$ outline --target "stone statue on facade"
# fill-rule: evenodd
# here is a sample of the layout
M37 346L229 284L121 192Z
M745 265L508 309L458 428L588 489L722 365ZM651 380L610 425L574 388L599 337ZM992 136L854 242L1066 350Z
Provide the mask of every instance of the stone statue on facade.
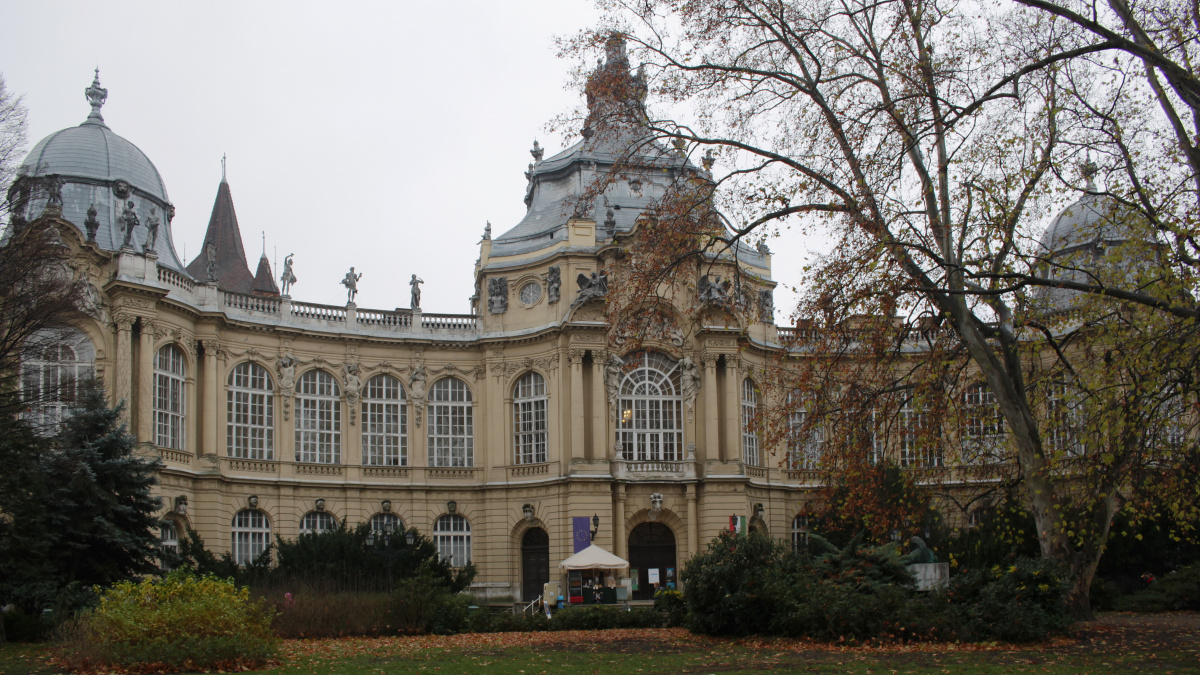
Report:
M291 287L297 280L293 270L293 260L294 254L288 254L285 258L283 270L281 276L281 288L283 296L289 296Z
M704 274L700 277L698 285L698 294L700 303L723 303L728 301L732 283L727 279L723 279L717 275Z
M87 242L93 243L96 241L96 237L99 227L99 223L97 218L98 212L93 202L90 206L87 212L87 216L84 223L87 238Z
M207 262L206 278L208 282L217 282L217 254L215 242L210 240L205 243L205 255Z
M561 271L559 266L555 265L548 268L547 293L548 303L558 303L561 293Z
M295 375L295 371L297 363L292 354L288 353L280 357L277 362L277 368L279 376L279 386L283 401L284 420L288 420L288 415L291 400L294 395L295 385L296 380Z
M756 249L759 254L763 256L768 256L771 252L767 244L765 239L761 239L756 245Z
M506 276L489 279L488 284L488 291L489 295L488 302L489 312L493 314L502 314L507 311L508 303L508 284Z
M353 266L340 283L347 288L348 294L347 304L352 304L353 303L357 293L357 282L362 278L362 273L355 274L355 269Z
M613 353L608 359L605 365L605 386L609 403L610 415L610 420L615 421L617 417L617 410L621 384L624 374L624 368L625 364L623 359Z
M427 377L425 369L423 365L417 365L410 379L409 394L414 406L415 418L415 422L418 427L421 425L421 416L424 410L426 390L426 383Z
M607 274L603 272L592 272L590 277L582 273L577 276L577 283L580 289L577 297L572 305L580 305L593 298L598 298L605 297L608 292L608 285Z
M768 323L773 322L774 318L773 292L769 289L762 289L758 291L759 318L761 322Z
M410 304L412 310L420 309L421 291L420 285L425 282L416 275L412 274L410 282L410 286L411 290L410 295Z
M45 207L45 211L54 214L61 214L62 207L63 203L62 198L62 193L63 179L56 175L44 178L44 185L47 196L47 201Z
M127 200L123 210L119 218L124 234L123 249L132 249L132 241L134 230L140 225L140 221L134 209L134 202L131 200Z
M356 363L348 363L344 365L344 387L346 399L349 408L351 425L355 424L357 410L360 399L361 385L361 380L359 374L360 366Z
M160 221L157 215L156 208L151 207L147 222L147 234L143 249L143 253L155 253Z
M492 227L489 220L488 222L487 220L483 234L479 243L481 243L484 241L490 241L492 238Z
M681 388L683 396L683 400L688 410L689 416L689 420L692 419L694 403L698 392L699 384L699 379L697 366L690 357L686 356L679 362Z

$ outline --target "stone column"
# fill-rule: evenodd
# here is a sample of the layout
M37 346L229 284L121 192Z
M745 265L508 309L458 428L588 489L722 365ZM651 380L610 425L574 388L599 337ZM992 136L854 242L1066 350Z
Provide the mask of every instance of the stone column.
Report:
M203 351L203 361L204 365L202 379L201 417L203 426L200 451L202 455L216 457L217 453L218 410L217 401L218 392L217 381L218 376L217 353L220 344L214 340L203 340L201 344Z
M593 403L592 418L592 460L613 459L618 459L613 452L613 443L610 438L615 439L615 435L610 436L609 430L614 427L612 415L620 413L616 410L610 412L606 394L605 377L605 364L608 354L603 350L592 350L593 365L592 370L592 399Z
M154 323L142 317L141 322L141 339L139 345L139 362L137 408L137 436L139 442L147 444L155 444L156 440L154 420L154 334Z
M718 355L714 354L703 354L701 358L704 370L704 378L702 382L704 403L706 459L711 460L721 459L718 419L718 397L720 393L717 383L716 366Z
M570 421L571 433L569 458L573 460L583 457L584 445L584 396L582 366L584 351L573 349L568 352L571 371L571 414Z
M740 461L742 457L741 444L741 434L742 430L740 416L741 408L740 401L741 379L739 373L739 357L726 353L725 357L726 367L726 417L725 421L726 429L725 447L726 451L725 461Z
M198 342L190 340L186 343L190 361L187 377L185 383L185 409L186 413L185 436L185 450L196 456L201 455L199 417L201 407L196 404L201 395L200 381L197 375L198 368Z
M625 530L626 518L626 485L622 484L615 485L616 493L616 500L613 516L614 553L619 557L627 560L627 534Z
M700 524L698 514L697 491L697 485L694 483L687 485L686 489L687 509L687 535L688 557L694 556L699 553L700 529Z
M124 415L127 423L130 417L132 381L132 355L131 332L136 316L124 312L115 314L114 321L117 328L117 348L114 378L115 383L114 402L118 404L124 402L126 406Z

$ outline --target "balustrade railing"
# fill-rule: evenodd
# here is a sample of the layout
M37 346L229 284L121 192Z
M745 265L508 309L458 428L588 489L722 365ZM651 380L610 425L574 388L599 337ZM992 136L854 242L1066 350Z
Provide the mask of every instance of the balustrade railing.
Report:
M478 317L474 315L446 314L424 314L422 317L422 326L426 328L471 331L476 330Z
M279 312L279 307L280 301L276 298L270 298L258 296L247 295L230 292L223 292L223 299L224 305L228 308L232 308L247 311L254 311L275 314Z
M183 290L190 292L194 291L194 282L182 274L172 269L160 266L157 269L158 282L177 287Z
M395 327L411 327L412 323L412 316L411 311L392 311L380 310L360 309L356 311L357 319L357 323L361 325L365 325Z
M301 302L293 301L291 304L291 314L295 317L324 320L338 322L345 322L347 318L347 311L345 307L332 306Z

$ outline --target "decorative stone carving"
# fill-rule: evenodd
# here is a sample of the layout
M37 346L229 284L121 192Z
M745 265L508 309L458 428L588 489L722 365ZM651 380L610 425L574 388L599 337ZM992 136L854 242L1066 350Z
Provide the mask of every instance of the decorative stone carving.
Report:
M131 185L127 182L123 180L115 180L113 183L111 188L115 196L122 200L128 198L131 193Z
M710 172L715 162L715 157L713 153L712 148L708 148L705 153L701 161L703 169Z
M608 208L606 214L606 218L604 222L605 234L610 241L615 238L616 230L616 224L614 212L613 208Z
M346 400L349 408L351 426L355 426L357 412L360 399L361 383L361 379L359 375L360 366L356 363L348 363L344 365L344 387Z
M701 303L713 303L722 304L728 302L730 295L732 284L728 279L723 279L718 275L705 274L700 277L698 285L698 298Z
M609 405L610 421L615 422L621 383L624 375L624 361L618 356L614 354L609 357L605 367L605 384Z
M698 392L699 382L699 378L697 366L690 357L686 356L679 363L681 386L683 396L683 400L688 411L689 421L694 420L694 403Z
M128 200L118 220L124 233L123 249L132 249L132 239L134 231L140 224L140 221L134 209L134 201Z
M488 302L489 312L493 314L502 314L506 312L508 307L508 283L506 277L493 278L488 280L488 289L489 297Z
M410 295L410 307L414 310L420 309L421 291L420 285L425 282L415 274L412 273L410 283L411 290Z
M585 350L576 349L568 350L568 360L571 365L581 365L585 354Z
M99 224L97 217L98 212L93 202L90 206L87 212L87 216L84 224L88 243L95 243Z
M540 146L539 142L535 139L533 143L533 146L530 152L536 162L541 162L543 158L544 154L544 149Z
M56 175L46 177L43 181L44 188L47 196L47 201L45 207L45 212L52 215L60 215L62 208L62 191L63 181L61 177Z
M555 265L548 268L547 283L547 302L553 304L558 302L560 298L561 276L561 270L559 266Z
M76 283L79 289L78 302L78 307L80 311L98 320L102 319L103 306L102 298L98 289L90 281L87 277L86 273L82 273Z
M156 244L160 222L155 208L151 207L147 222L147 234L143 249L143 253L156 253Z
M355 269L353 265L340 283L347 288L348 295L347 304L353 303L357 293L357 282L362 278L362 273L355 274Z
M608 292L608 279L607 274L602 272L592 272L590 277L582 273L577 276L577 283L580 289L578 295L572 305L572 307L580 305L593 298L598 298L605 297Z
M206 276L206 280L211 283L217 282L217 259L216 246L214 241L210 240L205 242L205 256L207 263Z
M765 239L760 239L756 245L756 249L759 254L765 257L771 253Z
M479 243L486 241L490 241L492 238L492 227L490 221L486 221L485 228L483 234Z
M294 396L296 377L295 376L296 360L290 352L280 357L277 363L277 367L279 378L279 385L283 403L283 418L286 422L289 418L291 400Z
M668 341L677 348L681 348L686 340L686 335L681 329L677 327L672 319L666 317L658 316L650 319L639 326L642 336L646 339L656 339ZM637 330L633 327L627 326L621 326L617 330L612 341L618 345L622 345L629 340L636 337Z
M701 362L706 369L714 369L720 357L720 354L711 353L707 353L700 356Z
M293 260L294 254L288 254L285 258L283 270L280 278L281 282L281 292L283 296L289 296L291 287L297 280L293 270Z
M427 375L423 364L418 364L415 368L410 380L409 394L413 404L416 427L421 427L422 414L425 406L426 386Z
M758 312L760 321L766 323L773 322L774 318L773 291L769 289L760 289L758 292Z
M650 495L650 508L648 511L648 519L651 521L656 521L660 513L661 513L664 499L662 493L655 492Z

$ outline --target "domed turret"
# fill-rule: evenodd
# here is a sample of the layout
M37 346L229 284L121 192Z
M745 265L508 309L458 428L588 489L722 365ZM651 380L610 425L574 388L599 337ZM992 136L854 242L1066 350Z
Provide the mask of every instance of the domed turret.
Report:
M147 240L147 223L156 220L161 223L156 241L151 242L161 264L183 272L184 268L175 251L170 222L174 214L162 177L148 157L132 143L111 131L100 113L109 93L100 84L97 68L94 80L84 93L92 109L83 124L50 134L35 145L21 166L23 180L19 181L12 200L15 214L28 220L38 218L46 208L47 196L39 187L36 179L56 176L61 181L62 217L76 225L86 236L89 210L95 208L95 244L105 250L119 250L126 241L120 218L127 206L137 215L140 226L134 228L130 246L142 252Z

